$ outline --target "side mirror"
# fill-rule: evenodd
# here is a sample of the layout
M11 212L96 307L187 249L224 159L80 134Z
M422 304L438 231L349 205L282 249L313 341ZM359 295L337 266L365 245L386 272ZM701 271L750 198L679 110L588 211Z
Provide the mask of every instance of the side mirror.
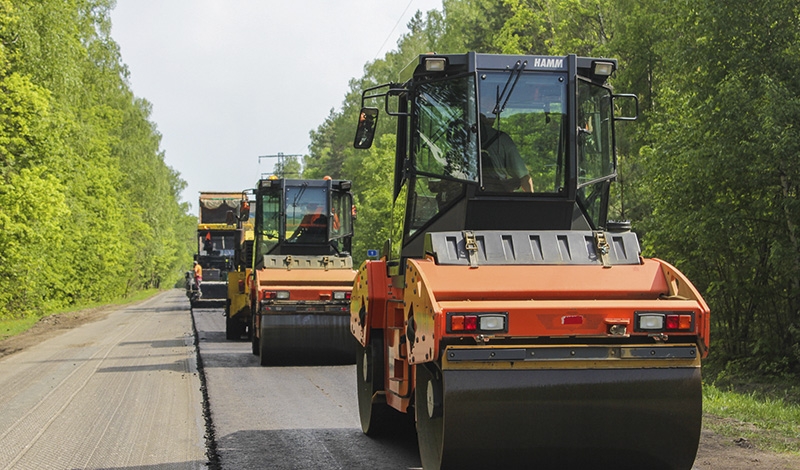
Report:
M615 111L614 121L633 121L637 120L639 112L639 103L638 96L634 94L613 94L612 97L615 105L619 101L627 101L624 99L633 99L634 103L635 109L633 116L624 116L626 115L617 116Z
M354 142L354 147L358 149L367 149L371 147L374 138L379 112L377 108L364 107L361 110L357 129Z

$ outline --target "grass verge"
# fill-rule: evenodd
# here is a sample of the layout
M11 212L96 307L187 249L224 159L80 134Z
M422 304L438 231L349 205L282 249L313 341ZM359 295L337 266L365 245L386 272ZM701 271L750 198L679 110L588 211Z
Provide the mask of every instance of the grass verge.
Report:
M82 304L73 306L48 314L41 316L32 316L20 318L4 319L0 319L0 340L6 339L28 330L40 320L48 316L75 312L81 310L95 308L107 305L123 305L146 299L161 291L158 289L146 289L148 290L138 291L130 296L118 299L108 302L95 302Z
M800 453L800 405L787 402L781 398L759 395L754 392L748 393L739 393L707 384L703 388L703 407L705 413L712 415L711 419L706 419L705 424L710 430L729 437L746 439L746 441L762 449L778 452Z
M27 330L35 324L41 317L35 316L15 319L0 319L0 340L2 340L14 336Z

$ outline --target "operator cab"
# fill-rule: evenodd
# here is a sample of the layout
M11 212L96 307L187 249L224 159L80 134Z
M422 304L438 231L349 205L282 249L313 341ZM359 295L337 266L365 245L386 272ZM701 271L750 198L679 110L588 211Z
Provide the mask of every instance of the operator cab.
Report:
M349 181L324 180L264 179L259 182L255 195L257 200L256 207L261 208L255 215L255 269L260 268L265 255L324 255L349 256L353 231L353 202Z
M362 106L366 100L384 97L386 114L398 117L395 173L395 197L406 192L406 215L403 234L402 257L421 257L424 253L424 233L469 230L606 230L610 182L617 178L613 121L636 118L614 116L614 100L634 95L615 95L605 81L616 70L616 60L585 58L572 55L559 57L490 55L471 53L456 55L422 55L407 67L402 83L381 85L364 91L355 147L364 149L371 144L379 110Z

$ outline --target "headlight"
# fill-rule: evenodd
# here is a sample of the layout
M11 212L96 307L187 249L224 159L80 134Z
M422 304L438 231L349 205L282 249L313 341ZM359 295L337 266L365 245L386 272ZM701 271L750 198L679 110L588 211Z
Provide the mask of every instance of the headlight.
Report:
M351 292L349 291L334 291L333 294L333 299L336 300L350 300L351 296Z
M480 319L480 329L486 331L490 331L503 330L505 327L505 318L501 316L484 315L479 317Z
M643 330L660 330L664 328L664 315L660 314L639 314L639 328Z

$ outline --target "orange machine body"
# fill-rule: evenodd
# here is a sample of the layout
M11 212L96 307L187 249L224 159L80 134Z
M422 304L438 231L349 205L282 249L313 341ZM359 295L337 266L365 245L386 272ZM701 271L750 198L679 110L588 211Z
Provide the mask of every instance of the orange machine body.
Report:
M337 269L325 270L321 269L307 270L272 269L260 269L253 272L251 289L253 302L257 302L270 299L268 295L265 299L265 292L289 291L289 300L295 303L322 302L333 300L334 292L351 291L356 272L351 269Z
M624 265L607 268L597 265L560 266L556 265L481 266L477 268L466 266L438 265L431 259L408 259L403 286L395 287L387 272L385 259L363 263L355 282L351 304L351 331L362 345L368 345L370 334L383 334L388 356L386 362L386 403L404 412L410 403L410 392L413 388L413 365L439 360L446 346L493 346L510 339L514 346L524 345L530 347L557 344L585 344L589 338L600 344L610 343L622 345L643 344L657 346L664 342L696 345L704 358L708 350L709 308L693 285L672 265L657 259L643 259L641 265ZM503 330L486 334L454 331L448 320L453 314L492 313L502 314L508 325ZM635 330L636 312L662 312L691 318L690 325L682 330L659 333Z

